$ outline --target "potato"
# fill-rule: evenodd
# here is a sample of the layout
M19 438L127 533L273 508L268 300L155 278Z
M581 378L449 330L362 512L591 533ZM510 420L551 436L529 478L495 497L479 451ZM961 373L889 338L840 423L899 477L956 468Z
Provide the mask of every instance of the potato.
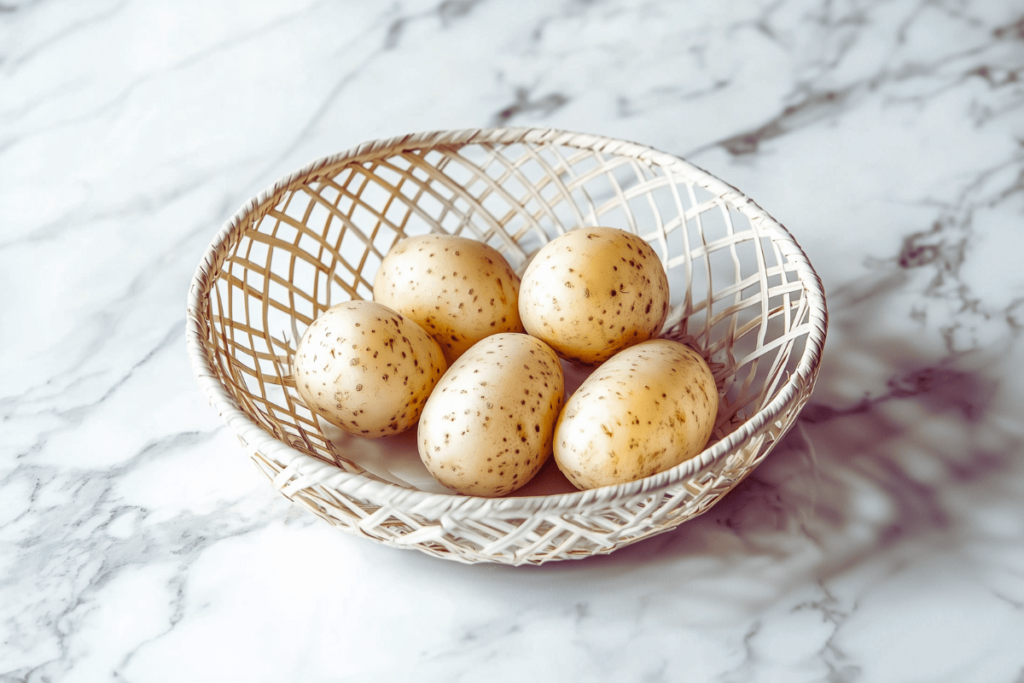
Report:
M454 363L436 387L422 413L418 428L418 451L427 469L440 483L460 493L481 496L501 496L520 488L536 474L551 454L555 423L564 399L564 378L561 364L554 352L542 342L524 334L504 333L488 337L475 345Z
M440 346L417 324L379 303L355 300L333 306L317 318L303 335L296 352L293 371L297 391L310 410L348 433L369 438L376 438L399 433L416 424L427 398L447 368Z
M398 311L422 326L441 346L449 366L473 344L490 335L505 332L523 332L518 305L519 278L497 250L479 241L452 235L429 234L405 239L395 244L384 259L375 277L373 299Z
M560 357L587 365L599 364L624 348L651 338L659 333L669 312L669 287L666 273L659 258L650 246L638 236L614 228L584 228L571 231L551 241L538 252L524 273L519 296L519 311L526 331L548 343Z
M585 380L565 405L555 431L554 456L559 468L577 488L586 489L634 481L666 470L694 456L703 450L712 432L718 409L718 393L710 369L698 353L678 342L664 339L644 341L621 352L604 363Z

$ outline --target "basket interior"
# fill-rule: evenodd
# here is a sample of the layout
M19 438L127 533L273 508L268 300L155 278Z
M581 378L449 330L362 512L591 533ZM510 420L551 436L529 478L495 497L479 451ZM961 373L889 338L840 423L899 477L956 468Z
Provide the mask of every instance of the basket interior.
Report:
M662 259L670 278L672 308L662 335L689 342L710 360L720 390L720 409L713 441L725 436L769 402L798 363L810 331L810 312L804 283L777 240L784 235L771 222L751 221L742 205L706 190L702 173L607 152L541 143L455 145L387 152L381 157L332 163L293 182L244 218L239 238L230 245L212 275L204 319L207 330L207 350L226 390L252 419L277 438L307 454L340 467L418 489L430 485L413 477L387 477L364 461L381 450L352 448L305 407L290 380L290 362L298 339L313 320L330 306L351 299L371 299L373 279L384 255L400 238L431 232L452 233L484 241L501 252L520 275L533 254L550 239L577 227L604 226L628 230L647 240ZM398 436L394 444L415 451L414 438Z

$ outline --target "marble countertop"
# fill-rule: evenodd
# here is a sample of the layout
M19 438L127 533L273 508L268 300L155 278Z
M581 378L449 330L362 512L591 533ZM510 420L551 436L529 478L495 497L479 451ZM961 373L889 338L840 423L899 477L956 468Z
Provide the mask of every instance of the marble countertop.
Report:
M0 440L0 681L456 681L494 680L942 682L1024 682L1024 357L1020 342L1024 315L1024 15L1019 4L1002 0L698 2L649 1L145 2L138 0L0 0ZM378 545L337 531L276 494L206 403L191 373L184 346L184 303L194 268L221 224L251 195L312 159L368 140L417 131L495 125L547 126L632 139L684 157L743 190L794 232L825 282L832 322L817 388L800 421L764 464L722 503L674 531L603 557L539 567L465 566Z

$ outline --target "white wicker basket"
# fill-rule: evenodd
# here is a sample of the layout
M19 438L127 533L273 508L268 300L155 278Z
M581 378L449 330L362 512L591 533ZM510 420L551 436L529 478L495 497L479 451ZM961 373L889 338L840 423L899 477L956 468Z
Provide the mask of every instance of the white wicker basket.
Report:
M707 510L751 471L789 429L812 391L828 323L822 286L804 253L786 230L742 193L681 159L635 143L546 129L496 129L425 133L370 143L318 161L287 177L245 205L216 236L195 273L188 299L187 344L194 370L207 397L278 491L332 524L383 543L464 562L537 563L602 554L668 530ZM361 463L351 440L330 439L288 382L295 341L316 316L338 301L371 297L375 269L394 241L404 235L446 231L483 240L500 250L520 274L541 244L569 229L597 225L623 228L644 237L663 259L672 286L672 308L663 334L690 341L712 361L721 396L715 434L704 452L668 471L636 482L588 491L489 499L430 492Z

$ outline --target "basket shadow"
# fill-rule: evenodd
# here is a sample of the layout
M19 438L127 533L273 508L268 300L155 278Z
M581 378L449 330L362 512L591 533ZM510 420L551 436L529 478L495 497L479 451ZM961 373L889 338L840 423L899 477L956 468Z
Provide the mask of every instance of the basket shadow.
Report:
M862 357L873 358L887 378L884 389L842 408L811 402L797 424L759 468L711 510L667 533L585 561L544 564L535 571L557 574L564 572L631 574L642 571L646 581L706 581L722 589L722 599L731 599L725 588L729 580L750 580L753 571L765 590L758 593L765 602L806 583L820 583L886 553L918 553L922 542L942 553L964 547L980 534L975 523L959 516L963 495L985 500L1018 464L1023 440L988 417L997 382L990 371L965 368L953 358L929 359L908 338L879 337L852 341ZM824 362L835 365L858 360L836 347ZM818 396L838 395L840 386L820 386ZM821 373L824 381L849 375L838 371Z

